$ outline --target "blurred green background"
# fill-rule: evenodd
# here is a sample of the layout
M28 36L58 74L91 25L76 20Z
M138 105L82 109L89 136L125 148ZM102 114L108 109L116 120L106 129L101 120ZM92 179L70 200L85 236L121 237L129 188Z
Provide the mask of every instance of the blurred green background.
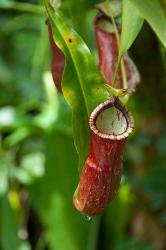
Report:
M141 82L129 103L129 107L135 119L135 132L130 138L126 150L124 164L124 172L119 192L116 198L100 217L93 218L89 221L76 211L72 204L72 196L78 182L79 175L77 154L73 144L71 124L71 112L62 96L57 93L50 74L50 64L51 56L48 38L48 32L45 23L46 17L42 3L36 0L28 1L17 1L0 0L0 250L7 250L159 250L166 250L166 115L166 53L146 22L142 30L131 49L130 54L137 66L141 76ZM97 63L97 55L92 21L96 11L93 6L99 1L71 0L64 0L63 2L64 11L75 28L89 46Z

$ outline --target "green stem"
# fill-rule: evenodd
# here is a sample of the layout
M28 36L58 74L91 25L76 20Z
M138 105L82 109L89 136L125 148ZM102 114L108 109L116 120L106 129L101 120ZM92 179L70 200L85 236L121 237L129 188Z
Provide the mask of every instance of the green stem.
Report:
M116 38L118 47L119 49L120 39L116 25L114 18L112 14L113 13L110 13L112 22L114 27L115 33ZM121 59L122 58L118 56L118 61L117 61L113 77L112 86L113 88L115 83L115 82L118 69Z
M14 10L18 11L31 13L35 14L42 15L44 14L44 10L43 6L39 5L30 4L28 3L12 2L3 2L1 3L0 4L0 10Z
M98 237L100 224L101 216L99 216L92 218L92 219L90 227L89 238L88 243L87 250L95 250L97 249Z
M122 77L123 81L123 88L126 89L128 88L127 80L126 75L124 61L124 60L122 57L121 64Z
M114 87L115 82L117 74L117 73L121 59L121 58L118 57L118 61L117 61L114 73L112 83L112 87Z
M119 64L121 64L121 68L123 81L123 88L127 88L128 87L127 84L126 74L125 70L123 57L121 53L119 51L118 58L115 69L113 77L112 86L113 88L115 83L115 82L119 66ZM115 30L115 34L117 41L118 49L120 49L120 39L116 24L113 16L111 12L110 15L111 13L111 19Z

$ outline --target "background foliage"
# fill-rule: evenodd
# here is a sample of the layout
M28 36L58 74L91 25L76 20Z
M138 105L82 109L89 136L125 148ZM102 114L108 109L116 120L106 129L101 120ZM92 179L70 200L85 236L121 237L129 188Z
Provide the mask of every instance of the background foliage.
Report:
M146 1L132 1L145 21L142 29L130 50L130 54L138 67L141 77L141 82L129 103L129 107L135 118L135 132L130 138L126 151L124 165L124 174L118 195L101 217L94 218L89 222L73 208L72 201L72 195L78 181L78 157L73 142L71 124L71 113L70 109L61 95L57 93L50 75L50 52L47 29L45 22L46 16L41 2L35 1L14 1L0 0L0 21L1 25L0 34L0 106L0 249L5 250L42 250L46 249L55 250L113 250L127 250L131 249L144 250L165 250L166 246L166 132L165 104L166 96L165 86L166 80L166 54L164 46L166 41L165 37L166 23L165 19L166 7L165 1L150 0ZM62 6L63 12L75 29L84 40L90 49L97 63L97 56L92 21L96 11L94 7L98 1L84 1L64 0Z

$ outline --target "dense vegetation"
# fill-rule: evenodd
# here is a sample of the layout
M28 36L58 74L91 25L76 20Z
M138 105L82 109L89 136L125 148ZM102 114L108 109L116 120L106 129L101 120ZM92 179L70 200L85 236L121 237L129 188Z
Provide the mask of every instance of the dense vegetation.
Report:
M114 200L101 216L93 218L89 221L76 211L72 203L72 196L79 179L78 162L78 156L73 142L72 119L71 111L63 96L57 91L52 80L50 69L51 55L47 27L45 23L47 15L43 3L34 0L28 1L14 1L0 0L0 108L0 250L42 250L46 249L57 250L165 250L166 246L166 109L166 51L166 2L154 0L133 1L145 20L142 28L130 49L129 53L137 66L142 80L127 104L135 120L135 129L128 142L125 154L123 175L119 192ZM69 24L78 32L90 49L97 66L98 60L94 31L92 22L96 14L95 5L100 1L94 0L86 1L64 0L62 4L62 12Z

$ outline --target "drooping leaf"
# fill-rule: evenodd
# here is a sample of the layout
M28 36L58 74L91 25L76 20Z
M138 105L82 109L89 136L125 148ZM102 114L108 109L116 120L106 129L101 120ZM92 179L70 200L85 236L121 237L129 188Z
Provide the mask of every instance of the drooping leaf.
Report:
M126 52L128 50L134 41L140 30L143 24L143 19L140 15L139 10L134 6L130 0L123 0L122 11L122 30L120 42L120 51L119 56L121 57L125 51Z
M130 1L139 11L141 16L147 21L158 37L166 49L166 1L164 0L148 0L144 1L136 0L130 0Z
M80 163L82 166L88 153L89 145L89 135L88 118L93 109L101 102L108 98L108 92L103 84L104 80L98 70L93 60L90 52L88 48L81 38L67 23L67 21L60 11L55 12L49 3L50 2L45 0L45 4L49 18L51 22L54 40L63 52L65 54L66 62L65 69L62 81L62 90L65 97L67 101L70 105L72 109L73 113L73 131L74 141L78 152L80 157Z

